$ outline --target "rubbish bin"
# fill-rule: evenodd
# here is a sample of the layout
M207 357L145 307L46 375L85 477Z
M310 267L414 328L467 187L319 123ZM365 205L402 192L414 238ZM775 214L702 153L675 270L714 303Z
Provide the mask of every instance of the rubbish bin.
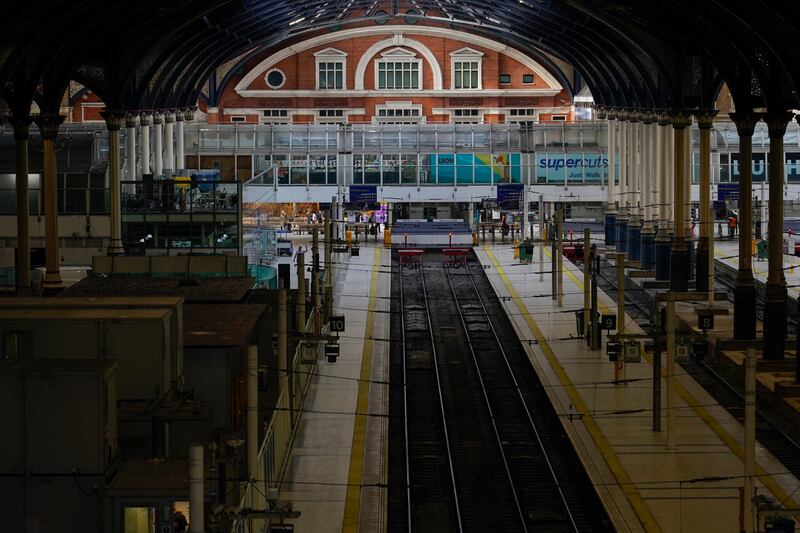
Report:
M757 243L757 260L768 260L768 241L762 240Z
M532 243L528 242L523 242L519 244L519 258L521 262L531 262L533 255L533 249L534 247Z

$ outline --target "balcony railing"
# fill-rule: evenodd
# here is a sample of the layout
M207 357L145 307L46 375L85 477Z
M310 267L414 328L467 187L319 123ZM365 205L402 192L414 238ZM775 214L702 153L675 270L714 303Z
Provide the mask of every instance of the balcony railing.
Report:
M207 182L199 183L186 180L156 180L152 181L122 181L122 213L157 213L190 214L238 213L239 209L240 187L238 183Z

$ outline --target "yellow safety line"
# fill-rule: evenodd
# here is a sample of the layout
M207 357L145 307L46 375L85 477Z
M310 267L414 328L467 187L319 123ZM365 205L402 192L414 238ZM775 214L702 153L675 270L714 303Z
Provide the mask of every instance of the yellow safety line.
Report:
M676 392L710 428L740 461L744 462L744 448L735 439L717 420L714 416L707 411L693 395L693 394L675 379L674 383ZM794 500L788 499L789 495L757 461L755 465L757 476L767 489L781 502L788 508L796 508ZM585 285L570 270L565 268L565 273L582 291ZM653 362L651 355L645 354L645 358L652 366Z
M581 416L585 425L626 497L634 510L643 528L648 532L658 532L662 530L600 428L591 415L590 411L575 387L533 318L489 247L484 244L484 249L511 297L521 313L534 337L567 394L573 406Z
M381 249L376 247L374 252L373 269L371 279L362 353L362 360L356 410L353 433L348 480L342 531L356 533L359 529L362 475L363 471L367 416L357 416L367 413L372 362L374 321L376 307L379 276L379 264Z

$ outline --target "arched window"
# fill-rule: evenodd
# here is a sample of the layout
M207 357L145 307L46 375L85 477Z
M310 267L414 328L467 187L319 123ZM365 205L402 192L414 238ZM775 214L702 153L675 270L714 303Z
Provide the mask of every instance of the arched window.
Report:
M381 54L381 58L375 61L375 90L417 90L421 88L422 70L422 60L416 57L416 54L408 50L398 47L386 51Z

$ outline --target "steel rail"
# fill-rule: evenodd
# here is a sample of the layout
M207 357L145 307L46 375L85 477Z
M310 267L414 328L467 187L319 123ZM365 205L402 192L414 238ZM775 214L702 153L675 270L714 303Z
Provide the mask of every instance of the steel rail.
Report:
M424 272L424 263L419 268L427 322L431 345L431 354L433 362L433 366L436 378L440 410L442 418L442 424L449 468L451 477L455 509L458 527L458 531L463 531L463 527L454 466L451 451L450 439L447 424L442 388L441 377L439 371L439 362L430 314L430 308ZM404 313L404 308L400 310Z
M526 402L501 341L486 307L484 300L477 286L469 263L466 264L466 271L487 321L513 385L517 396L524 410L529 424L536 438L544 460L570 522L572 531L579 533L579 529L575 521L555 470L542 440L538 429ZM457 304L458 300L448 271L447 275ZM459 305L460 316L466 332L467 330L463 315ZM470 347L476 366L478 365L470 342ZM480 368L478 374L483 386ZM483 392L488 405L485 388ZM516 490L513 490L516 499L517 499ZM523 527L527 528L523 520ZM505 463L505 456L503 452L503 458ZM517 501L518 509L520 503ZM494 415L492 421L494 425ZM491 414L491 406L489 409Z

